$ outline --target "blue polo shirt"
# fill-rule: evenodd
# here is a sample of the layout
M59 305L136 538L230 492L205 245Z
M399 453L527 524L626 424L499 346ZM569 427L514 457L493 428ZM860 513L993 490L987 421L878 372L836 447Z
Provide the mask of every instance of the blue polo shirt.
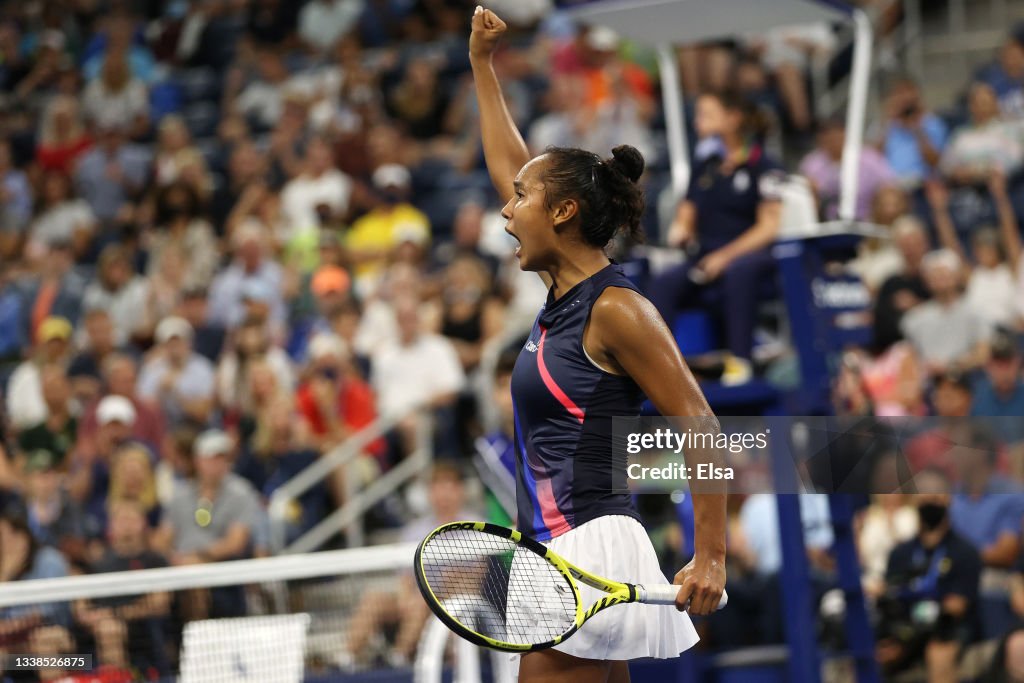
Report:
M746 160L727 174L722 171L720 158L715 156L696 162L691 174L687 197L696 207L696 233L703 251L709 251L725 246L751 228L756 222L759 205L763 202L781 200L781 188L786 176L781 166L764 154L763 148L755 144L748 152Z
M926 177L931 170L920 151L916 137L911 129L894 122L890 124L884 143L884 152L891 168L902 181L920 180ZM926 136L936 150L941 151L945 145L948 135L946 124L936 115L928 113L924 115L921 125Z
M1021 534L1021 522L1024 517L1024 493L1013 483L1003 478L993 475L984 493L979 498L972 497L960 491L954 494L949 513L954 531L980 551L992 544L1005 532Z
M972 417L986 417L1000 440L1008 444L1016 444L1024 441L1024 382L1019 382L1010 395L1004 397L997 394L988 377L983 377L976 383L972 405Z

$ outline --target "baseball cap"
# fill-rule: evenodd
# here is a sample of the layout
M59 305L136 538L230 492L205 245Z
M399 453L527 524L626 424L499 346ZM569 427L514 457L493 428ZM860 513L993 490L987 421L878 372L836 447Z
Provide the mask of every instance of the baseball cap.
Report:
M112 395L108 395L101 400L97 407L96 414L97 420L100 425L105 425L115 421L129 426L133 425L136 419L137 415L135 408L130 400L122 396Z
M350 286L350 278L347 272L341 267L328 265L319 267L314 273L310 283L311 291L318 296L322 296L331 293L343 293L348 291Z
M399 164L384 164L375 170L372 176L372 181L374 186L380 189L388 187L400 187L404 188L409 186L411 181L411 175L407 168Z
M157 326L155 332L155 341L160 344L164 343L175 337L191 340L194 333L191 324L183 318L175 316L163 318Z
M37 337L40 342L47 342L53 340L60 340L67 341L71 337L73 329L71 323L63 317L51 316L44 319L38 328Z
M26 472L48 471L56 468L58 460L56 454L47 449L37 449L28 453L26 458L24 467Z
M194 455L199 458L207 458L230 453L234 447L234 443L230 436L222 430L218 429L210 429L201 433L197 438L193 447Z
M401 244L405 242L411 242L417 245L425 245L429 240L429 236L428 232L418 225L410 224L396 226L394 233L394 239L397 244Z

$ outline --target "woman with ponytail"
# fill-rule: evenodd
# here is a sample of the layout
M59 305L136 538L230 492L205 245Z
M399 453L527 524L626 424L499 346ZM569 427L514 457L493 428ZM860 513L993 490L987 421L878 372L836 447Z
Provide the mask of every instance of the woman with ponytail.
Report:
M770 249L778 233L782 205L780 192L785 176L778 163L766 156L762 143L767 123L762 112L736 92L729 91L702 95L697 102L695 125L699 139L687 194L679 207L666 239L669 246L687 250L687 262L662 274L652 286L652 301L670 324L683 308L703 307L722 316L727 348L736 358L751 359L758 293L775 269Z
M658 311L607 257L604 247L621 231L637 237L645 199L637 183L644 170L644 159L633 146L617 146L608 158L577 148L550 148L532 160L506 106L490 59L506 26L493 12L478 7L472 21L470 56L480 110L484 152L491 178L505 206L506 231L520 242L516 252L522 269L540 273L550 287L547 299L518 358L512 376L519 529L571 561L600 575L638 582L667 583L628 489L612 482L626 482L625 452L613 453L612 417L638 417L645 394L663 415L695 417L707 430L718 425ZM521 683L626 683L629 679L627 660L643 657L673 658L696 642L697 636L688 616L670 606L628 605L595 616L571 639L551 649L516 656ZM725 585L725 495L718 492L695 495L696 557L676 575L678 610L707 615L717 606ZM581 597L585 605L597 598L584 585Z

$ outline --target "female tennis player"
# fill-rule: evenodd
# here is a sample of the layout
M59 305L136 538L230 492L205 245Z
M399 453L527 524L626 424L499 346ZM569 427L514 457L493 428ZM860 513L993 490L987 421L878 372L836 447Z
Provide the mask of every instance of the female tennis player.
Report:
M506 231L520 242L516 252L522 269L541 273L551 290L516 364L512 379L517 457L518 527L570 561L599 575L632 582L667 583L629 493L613 493L612 482L612 456L612 416L638 416L645 393L663 415L714 419L664 320L603 251L618 230L638 232L644 197L636 183L644 168L644 158L631 146L618 146L608 160L581 149L554 148L532 159L508 111L490 59L507 25L491 11L477 7L471 23L470 56L480 110L484 153L490 176L505 204ZM676 575L674 583L680 585L676 608L629 604L594 616L574 636L555 648L521 655L519 677L525 683L623 683L630 680L626 660L643 657L671 658L693 645L698 637L684 609L695 615L709 615L717 606L725 585L725 495L709 493L695 497L696 554L693 560ZM581 595L583 605L596 596Z

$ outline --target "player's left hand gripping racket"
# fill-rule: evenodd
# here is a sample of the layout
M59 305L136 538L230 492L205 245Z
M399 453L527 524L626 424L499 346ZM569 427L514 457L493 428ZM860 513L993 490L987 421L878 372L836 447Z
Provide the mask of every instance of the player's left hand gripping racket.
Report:
M616 604L637 603L674 605L680 586L664 584L647 586L620 582L596 576L570 563L537 541L514 530L488 523L467 521L445 524L434 530L419 544L415 556L415 574L419 588L431 610L455 633L475 644L497 650L520 653L545 649L563 642L598 612ZM608 594L585 609L581 602L577 581ZM719 607L726 605L727 595L723 594Z

